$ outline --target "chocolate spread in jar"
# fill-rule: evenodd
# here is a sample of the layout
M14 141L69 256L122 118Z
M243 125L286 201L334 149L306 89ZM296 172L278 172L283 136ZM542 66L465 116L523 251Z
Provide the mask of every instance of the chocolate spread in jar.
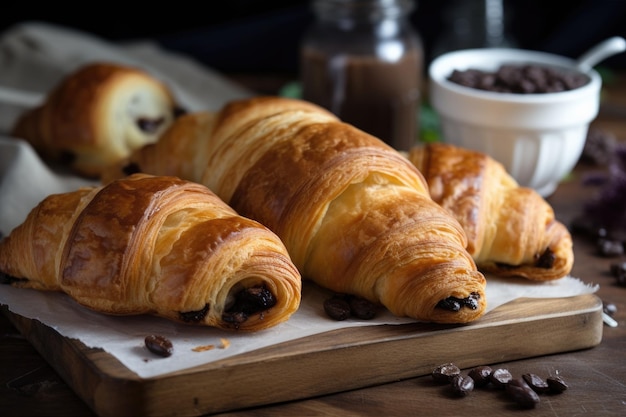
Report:
M326 108L335 114L343 121L351 124L377 137L398 150L409 150L417 141L418 121L418 111L420 103L421 71L423 58L420 49L409 49L395 62L386 61L371 55L351 55L341 54L328 56L310 47L302 51L302 73L303 98Z

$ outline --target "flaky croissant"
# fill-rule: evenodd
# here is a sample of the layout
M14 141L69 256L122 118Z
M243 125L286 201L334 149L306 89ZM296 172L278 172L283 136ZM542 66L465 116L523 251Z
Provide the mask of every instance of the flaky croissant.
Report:
M64 291L81 304L99 312L117 315L154 314L179 322L211 326L227 329L256 330L265 329L287 320L299 308L301 291L301 276L292 262L281 240L265 226L238 214L204 186L172 177L161 177L136 174L100 187L87 187L74 192L51 195L34 208L24 222L0 242L0 270L14 286L46 290Z
M380 140L338 120L335 116L317 106L303 101L273 97L259 97L229 103L218 113L194 113L181 116L163 135L158 142L135 151L124 164L112 168L108 178L139 171L162 175L174 175L203 183L241 214L261 222L280 236L303 277L335 292L356 295L386 306L393 314L430 322L461 323L473 321L483 314L486 306L484 278L465 249L466 237L458 222L430 198L423 177L407 159Z
M23 113L16 122L11 132L12 136L28 141L46 161L67 161L76 172L86 177L98 177L104 168L125 157L133 150L154 141L175 118L176 104L173 92L162 82L143 70L117 64L96 62L81 67L63 78L45 98L42 104Z
M502 165L486 154L442 143L434 143L412 148L408 154L410 161L421 171L429 185L431 197L454 215L463 227L468 237L468 250L481 270L503 276L519 276L534 280L551 280L563 277L570 273L574 259L571 235L565 226L556 219L552 207L534 190L520 186L506 171Z

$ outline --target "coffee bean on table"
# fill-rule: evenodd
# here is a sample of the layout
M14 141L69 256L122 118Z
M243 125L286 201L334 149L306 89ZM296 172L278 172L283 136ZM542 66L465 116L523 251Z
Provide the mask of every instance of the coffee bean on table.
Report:
M442 383L450 383L453 377L460 374L460 370L457 366L452 363L448 363L437 366L431 373L433 379L437 382Z
M525 373L522 377L527 384L537 393L544 393L549 391L549 386L547 382L543 380L540 376L532 373Z
M527 384L523 378L516 378L510 380L506 385L505 389L507 394L519 405L524 408L533 408L540 402L540 398L536 392Z
M569 388L568 387L568 386L563 379L559 376L550 376L552 377L548 377L546 381L549 387L551 393L561 393Z
M452 392L456 395L461 397L466 396L474 389L475 384L473 379L469 376L464 376L460 374L456 374L458 375L453 376L450 382L451 384Z
M493 371L490 376L490 382L497 388L503 389L513 378L512 374L506 369L502 368L498 368Z
M468 375L474 380L475 386L480 387L487 385L490 381L490 376L492 372L492 367L486 366L478 366L474 368L469 371Z

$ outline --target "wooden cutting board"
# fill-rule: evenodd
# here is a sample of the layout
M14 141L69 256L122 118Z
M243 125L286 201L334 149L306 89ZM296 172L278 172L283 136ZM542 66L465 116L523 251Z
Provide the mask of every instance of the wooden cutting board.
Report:
M592 293L575 297L556 299L519 299L499 307L469 325L406 324L347 328L284 343L182 371L143 380L104 351L87 347L78 341L66 338L42 323L12 313L3 305L2 311L88 405L98 414L104 416L135 415L199 415L310 397L430 374L439 363L452 362L462 368L589 348L598 345L602 338L602 301Z

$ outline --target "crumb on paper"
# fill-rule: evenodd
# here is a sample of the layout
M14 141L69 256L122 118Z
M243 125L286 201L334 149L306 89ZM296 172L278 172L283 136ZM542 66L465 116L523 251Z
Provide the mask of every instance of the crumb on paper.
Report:
M215 348L215 345L209 344L211 345L206 345L198 346L193 348L192 351L197 352L201 352L211 350Z
M230 342L229 340L225 338L221 338L221 344L220 348L223 349L225 349L229 347L230 346Z

